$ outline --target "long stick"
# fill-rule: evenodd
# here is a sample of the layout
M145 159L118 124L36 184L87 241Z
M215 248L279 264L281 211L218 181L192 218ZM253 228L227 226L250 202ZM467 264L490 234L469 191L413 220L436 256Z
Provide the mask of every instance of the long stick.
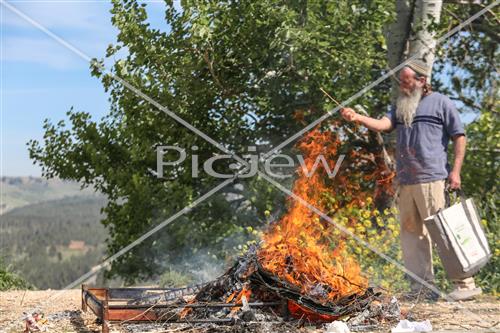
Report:
M393 162L386 149L385 146L383 138L381 134L377 132L376 134L378 143L382 146L383 155L386 165L390 170L394 170L393 163ZM320 86L320 90L329 98L333 101L339 106L341 106L341 104L336 100L321 87ZM361 113L366 114L364 115L369 116L367 111L360 105L356 105L356 110ZM350 132L356 135L359 139L359 137L356 133Z
M331 96L321 87L320 86L320 90L328 97L338 105L336 106L341 106L341 104Z

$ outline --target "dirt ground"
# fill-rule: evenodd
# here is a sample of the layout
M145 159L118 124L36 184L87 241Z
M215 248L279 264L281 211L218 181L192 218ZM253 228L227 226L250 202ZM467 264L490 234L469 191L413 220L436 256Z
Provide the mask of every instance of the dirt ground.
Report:
M101 326L96 322L96 318L92 312L85 313L81 311L81 290L71 290L62 292L48 290L46 291L16 291L0 292L0 332L22 332L24 328L23 313L34 308L40 309L48 320L45 326L48 332L76 332L81 333L100 332ZM409 303L401 303L402 311L408 319L417 321L429 319L435 332L500 332L500 299L488 296L484 296L477 300L465 302L452 303L442 302L413 304ZM267 322L263 323L250 323L228 327L212 325L195 326L184 324L171 324L167 325L155 324L143 324L113 323L110 327L111 332L129 333L150 332L266 332L274 333L283 332L307 332L312 333L326 332L325 327L305 327L298 329L285 323L278 323ZM390 332L390 325L382 325L372 332Z

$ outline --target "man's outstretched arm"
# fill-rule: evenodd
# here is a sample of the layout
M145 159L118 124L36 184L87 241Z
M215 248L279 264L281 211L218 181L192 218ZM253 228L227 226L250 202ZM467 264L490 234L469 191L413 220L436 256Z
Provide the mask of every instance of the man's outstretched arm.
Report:
M390 131L393 126L391 120L385 116L380 119L377 119L370 117L358 114L353 109L349 108L343 108L341 111L341 115L345 120L353 122L357 122L361 124L371 130L378 132L386 131Z

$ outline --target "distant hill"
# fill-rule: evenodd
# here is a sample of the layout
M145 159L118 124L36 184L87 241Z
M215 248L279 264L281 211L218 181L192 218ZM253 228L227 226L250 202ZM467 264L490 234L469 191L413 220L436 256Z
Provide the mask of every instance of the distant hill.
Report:
M83 195L95 195L94 189L89 188L82 190L77 182L69 182L58 179L52 179L48 180L37 177L9 177L3 176L0 180L1 193L0 204L0 215L15 208L25 206L31 204L72 196Z
M0 254L5 262L16 272L36 287L41 289L52 288L61 288L89 270L102 259L105 251L105 240L107 236L107 232L100 222L103 217L100 212L101 208L106 205L106 199L102 195L96 194L91 190L80 191L77 184L60 181L47 181L36 178L11 178L4 177L1 184L4 188L3 199L7 198L7 209L0 217L1 221L0 230Z

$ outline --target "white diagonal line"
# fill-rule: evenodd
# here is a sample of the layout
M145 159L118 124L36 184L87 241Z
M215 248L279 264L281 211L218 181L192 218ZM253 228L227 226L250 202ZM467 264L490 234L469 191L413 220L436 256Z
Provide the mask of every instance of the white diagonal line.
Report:
M229 154L234 158L245 165L248 166L247 162L220 144L179 117L175 114L152 99L130 84L113 73L109 73L113 78L135 93L185 126L197 134L223 151ZM71 44L67 42L43 26L3 0L1 0L2 4L16 13L54 39L74 52L82 58L90 62L91 58L87 55ZM346 101L341 104L342 105L346 104L363 94L384 80L405 65L409 58L407 61L394 68L394 69L366 87ZM279 149L317 124L328 117L340 108L339 107L323 116L315 123L313 123L280 145L274 148L269 152L262 157L267 158L269 154ZM487 7L453 29L444 36L440 38L440 41L458 31L463 26L469 23L481 15L489 8ZM100 67L104 67L99 64L96 64Z
M189 123L167 108L156 101L128 82L112 72L108 70L102 65L96 62L95 65L99 67L104 72L112 77L116 81L120 83L139 97L143 99L175 120L202 138L244 165L248 167L248 163L233 152L206 134ZM47 35L70 50L84 60L88 62L92 62L92 58L78 48L57 35L38 22L4 0L0 0L0 3L13 12L39 29Z
M127 88L135 93L139 96L170 116L218 148L227 153L240 162L248 166L248 163L207 135L188 123L165 107L158 103L124 80L113 73L109 73L113 78L121 83ZM274 152L295 139L340 109L342 105L348 104L384 80L405 65L412 57L367 86L347 100L343 102L340 106L321 117L293 136L283 143L279 145L263 156L264 159ZM1 0L1 3L60 43L68 48L85 60L91 61L90 57L74 46L61 38L37 22L3 0ZM483 9L453 29L443 36L437 41L436 45L453 34L467 24L471 22L498 3L498 1ZM99 64L95 64L102 68L104 67Z
M339 105L311 123L304 128L273 148L261 157L260 162L267 159L281 149L307 132L326 119L333 115L342 108L348 105L361 96L382 82L389 77L393 75L402 68L407 65L408 62L416 58L419 54L416 54L392 69L381 77L369 84L353 95ZM482 15L487 11L499 4L500 0L498 0L479 11L475 14L455 27L439 38L436 42L436 46L440 44L445 40ZM427 45L423 49L429 49Z
M436 293L449 302L454 302L454 300L446 294L440 291L438 288L424 280L411 271L406 268L394 259L362 239L358 236L350 231L342 225L337 223L331 218L316 207L286 188L264 173L259 170L258 172L260 176L269 182L283 192L311 210L343 233L353 238L360 244L364 246L388 262L394 265L402 271L410 276L418 282ZM473 314L476 318L481 319L479 315L474 314L465 308L463 309Z
M142 98L150 103L176 120L195 133L221 150L227 153L240 162L248 167L248 163L244 160L222 145L194 127L175 114L152 99L130 84L113 73L108 73L112 78L119 82ZM2 4L35 26L60 43L84 59L90 62L91 58L80 50L53 33L37 22L3 0L0 0ZM385 77L383 77L373 83L362 90L360 95L364 93L382 81L388 76L393 74L393 72L404 66L404 63L397 67ZM469 23L476 18L483 14L478 12L462 24L462 26ZM293 140L298 136L296 134L293 139L275 148L264 157L267 158L269 154L279 149ZM352 97L340 105L344 105L358 97ZM326 115L325 119L339 109L337 108ZM453 29L446 38L457 31L460 27L456 27L454 32ZM483 9L483 12L495 6L491 5ZM103 66L97 63L96 66L103 68ZM301 131L299 135L301 135L306 131ZM309 129L315 126L315 125L308 127ZM494 5L498 4L498 0L497 1ZM242 169L238 174L242 172Z
M229 154L238 161L248 167L248 162L238 156L237 155L182 119L162 105L155 101L127 82L113 73L109 73L113 78L121 83L136 94L167 114L221 150ZM268 159L269 155L295 139L328 117L341 108L341 106L349 103L377 85L405 65L411 58L410 58L367 86L344 102L338 107L324 115L293 136L264 155L260 158ZM9 4L5 0L0 0L2 4L44 32L51 37L77 54L82 58L90 62L91 58L74 46L61 38L28 16ZM488 10L497 5L500 0L497 1L481 10L438 39L436 45L440 43L460 29L474 20ZM100 64L96 64L102 68L104 67Z

